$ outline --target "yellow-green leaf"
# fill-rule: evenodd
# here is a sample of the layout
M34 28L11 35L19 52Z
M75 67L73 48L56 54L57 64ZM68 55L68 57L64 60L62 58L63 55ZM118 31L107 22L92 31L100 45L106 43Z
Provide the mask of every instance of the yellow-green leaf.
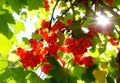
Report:
M14 29L14 34L16 34L20 32L21 31L25 31L25 27L23 23L17 20L15 20L15 23L17 24L11 24L11 25Z

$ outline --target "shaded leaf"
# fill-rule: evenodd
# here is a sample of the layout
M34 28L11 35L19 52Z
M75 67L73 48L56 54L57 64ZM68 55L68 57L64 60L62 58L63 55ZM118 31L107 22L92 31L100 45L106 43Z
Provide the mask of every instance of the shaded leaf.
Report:
M77 77L70 74L68 74L68 83L77 83Z
M120 0L114 0L113 5L120 5Z
M114 78L108 74L106 78L107 82L108 83L115 83L114 80Z
M34 9L38 9L39 7L43 7L43 3L41 3L45 0L27 0L28 8L30 10Z
M66 70L62 67L61 66L57 60L53 57L47 57L47 60L53 65L48 74L54 77L52 78L58 83L68 83L68 79Z
M0 10L4 12L5 12L5 13L1 15L6 22L11 24L15 24L15 21L12 15L12 14L9 13L8 10Z
M62 67L61 66L57 60L57 59L52 56L53 57L46 57L49 62L53 65L58 67Z
M22 4L28 5L27 4L27 0L20 0Z
M0 33L1 33L6 36L9 40L13 35L12 31L9 29L8 24L7 24L10 20L7 20L3 13L3 15L0 15ZM5 14L5 15L7 15ZM4 17L3 16L4 16ZM8 22L7 22L8 21Z
M64 69L59 69L61 68L57 69L59 68L53 66L49 72L50 75L53 76L54 80L58 83L68 83L68 82L67 71L66 73Z
M73 23L69 28L72 30L73 37L77 39L78 39L83 36L85 36L84 31L83 33L82 29L79 28L80 23L78 22Z
M92 66L87 68L85 72L82 74L81 79L82 80L86 82L87 83L91 83L95 81L95 78L92 72L96 69L97 69L97 65L96 64Z
M94 75L90 72L86 72L82 74L81 79L82 80L83 80L87 83L91 83L95 81Z
M22 8L22 4L20 0L9 0L11 1L8 0L8 2L13 10L14 11L19 14Z
M57 82L52 76L48 76L44 79L44 83L57 83Z

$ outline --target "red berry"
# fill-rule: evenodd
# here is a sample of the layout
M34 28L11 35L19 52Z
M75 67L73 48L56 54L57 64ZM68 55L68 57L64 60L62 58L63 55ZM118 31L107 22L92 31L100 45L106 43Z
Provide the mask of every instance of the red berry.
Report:
M46 74L47 74L52 66L50 63L46 63L45 65L41 66L41 70Z
M106 0L106 3L111 4L109 5L113 4L114 0Z

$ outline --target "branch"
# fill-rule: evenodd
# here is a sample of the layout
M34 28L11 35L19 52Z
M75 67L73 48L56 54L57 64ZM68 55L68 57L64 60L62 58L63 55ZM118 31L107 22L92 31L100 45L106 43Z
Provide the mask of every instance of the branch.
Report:
M113 16L118 18L116 19L120 19L117 17L120 17L119 13L118 15L117 12L113 11L113 8L116 8L118 12L119 10L120 12L120 9L116 7L112 7L107 5L101 0L100 1L100 5L104 7L106 9L113 15L115 15ZM113 27L119 35L120 37L120 32L117 30L115 26ZM119 26L120 28L120 24L118 23L117 23Z
M92 3L90 7L87 2L86 5L87 3L85 15L84 16L81 20L81 24L82 24L88 19L90 19L88 17L91 11L92 14L93 12L91 8L93 4Z
M73 6L71 0L69 0L70 2L71 7L73 14L73 22L75 20L75 16L74 5Z
M100 1L100 5L104 7L106 9L112 14L115 16L120 16L119 14L117 14L114 10L113 12L113 8L107 5L101 0Z
M88 18L90 10L88 9L87 8L85 15L81 20L81 24L83 24Z
M61 17L67 13L73 6L76 6L80 3L76 0L71 4L71 6L64 11L61 15L60 17ZM60 19L60 18L56 21L57 23Z
M61 0L57 0L57 1L53 9L51 19L50 20L49 31L50 32L52 22L55 10L55 9L58 4L58 2Z
M120 37L120 33L114 25L114 28L119 35Z
M68 62L66 63L68 63L66 68L69 69L72 69L70 68L69 68L70 62L74 59L73 55Z

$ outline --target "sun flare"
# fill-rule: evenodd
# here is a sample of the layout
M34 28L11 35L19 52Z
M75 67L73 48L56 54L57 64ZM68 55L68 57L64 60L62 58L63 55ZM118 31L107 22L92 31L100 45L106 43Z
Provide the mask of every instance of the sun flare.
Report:
M98 25L103 25L104 26L110 23L110 22L108 18L102 15L99 15L96 19Z

